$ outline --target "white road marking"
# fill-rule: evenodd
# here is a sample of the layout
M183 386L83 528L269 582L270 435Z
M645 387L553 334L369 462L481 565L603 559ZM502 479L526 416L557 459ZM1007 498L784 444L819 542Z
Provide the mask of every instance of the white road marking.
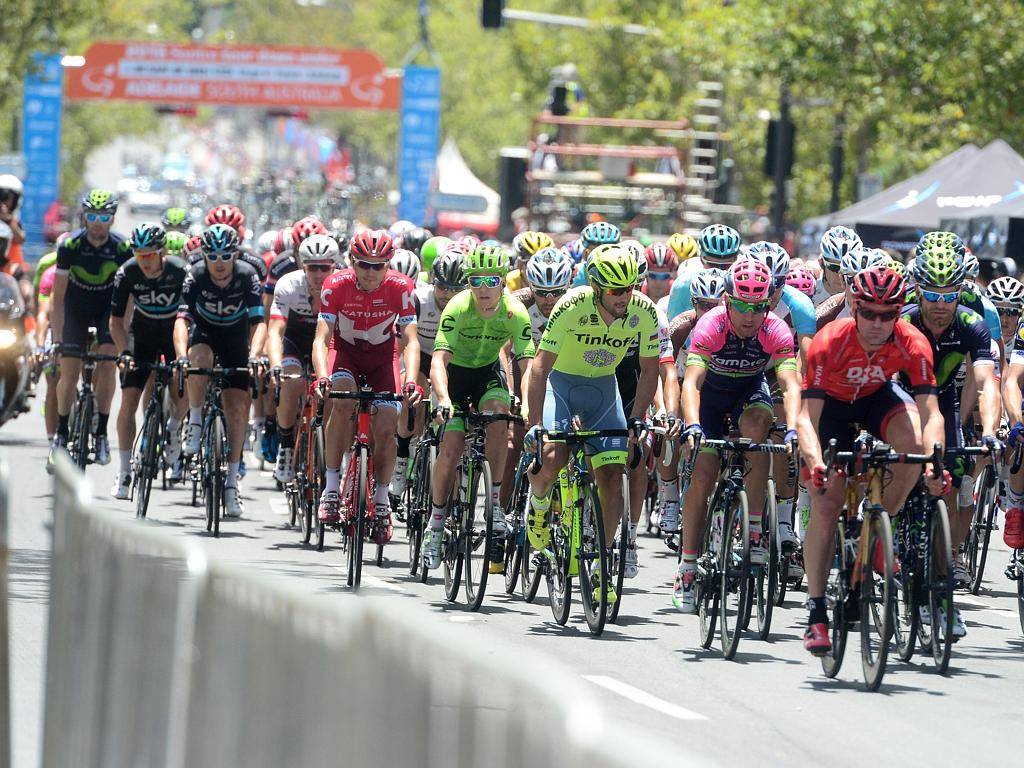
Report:
M449 622L462 623L472 622L478 620L477 616L470 615L456 614L448 617Z
M954 597L954 605L960 603L976 607L989 612L1011 614L1017 615L1018 611L1013 609L995 606L972 596L957 594Z
M583 679L605 688L633 702L647 707L680 720L697 721L707 720L708 718L700 714L659 698L647 692L610 677L601 675L583 675Z
M260 477L265 478L272 478L274 473L272 470L261 470L259 473Z
M271 509L274 514L282 516L287 516L290 512L287 500L277 497L273 497L268 500Z
M368 586L383 589L398 593L405 593L408 591L403 587L381 578L364 574L361 577L361 584ZM343 566L335 564L328 564L328 567L340 571L347 572L347 566Z

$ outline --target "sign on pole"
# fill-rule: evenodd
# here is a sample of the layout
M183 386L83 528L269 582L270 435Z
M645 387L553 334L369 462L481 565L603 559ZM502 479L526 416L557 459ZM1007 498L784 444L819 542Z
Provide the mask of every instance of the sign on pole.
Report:
M25 191L21 205L20 216L28 244L40 245L45 242L43 235L43 218L50 204L59 197L60 144L62 108L62 68L60 54L36 54L32 56L30 68L25 77L23 93L23 152L27 169L24 185Z
M161 43L124 42L96 42L85 52L85 66L68 70L67 97L71 100L114 100L268 106L301 109L368 109L397 111L400 92L397 79L386 75L381 59L370 50L257 46L178 45Z
M435 67L407 66L404 71L402 90L399 147L399 194L398 217L420 225L425 223L430 187L435 168L441 116L441 71Z

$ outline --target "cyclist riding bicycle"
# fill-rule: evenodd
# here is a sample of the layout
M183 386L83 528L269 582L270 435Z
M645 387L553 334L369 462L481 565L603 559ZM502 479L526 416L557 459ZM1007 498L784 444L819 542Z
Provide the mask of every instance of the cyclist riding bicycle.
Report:
M666 243L655 243L645 248L645 256L648 267L646 293L656 305L661 312L668 316L668 304L673 281L675 279L679 264L676 254Z
M190 226L189 215L187 209L178 207L172 207L165 210L161 222L166 234L173 233L185 234Z
M599 245L619 244L621 240L621 230L616 226L604 220L587 224L581 231L579 240L582 247L582 261L573 281L573 287L584 287L588 285L589 279L586 269L586 265L590 255Z

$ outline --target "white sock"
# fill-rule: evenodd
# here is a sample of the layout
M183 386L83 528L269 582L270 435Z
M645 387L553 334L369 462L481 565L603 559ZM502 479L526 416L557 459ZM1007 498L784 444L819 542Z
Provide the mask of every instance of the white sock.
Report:
M331 491L338 492L340 489L340 478L341 474L340 469L327 469L326 472L325 487L325 491Z
M1007 494L1008 506L1011 508L1019 508L1024 507L1024 493L1018 493L1007 487Z
M227 476L225 482L225 488L237 488L238 482L239 462L228 462L227 471Z
M431 517L429 523L430 530L437 531L442 530L444 526L444 520L446 512L446 508L443 506L439 506L432 504L431 513Z
M381 507L386 509L390 509L390 501L388 495L388 485L385 483L376 484L374 495L374 503L375 507Z
M131 474L131 450L118 450L122 474Z
M189 424L202 425L202 406L197 407L190 407L189 412Z
M173 415L169 417L167 424L168 429L172 434L177 433L181 425L182 421L181 419Z
M777 501L777 511L780 524L784 524L792 526L793 508L794 503L792 498L788 499L781 499Z
M634 523L630 523L628 535L629 535L629 543L634 544L636 540L638 525Z
M495 507L500 507L500 496L501 482L492 482L492 502Z
M659 485L663 496L666 502L679 504L679 496L678 477L667 481L659 478Z

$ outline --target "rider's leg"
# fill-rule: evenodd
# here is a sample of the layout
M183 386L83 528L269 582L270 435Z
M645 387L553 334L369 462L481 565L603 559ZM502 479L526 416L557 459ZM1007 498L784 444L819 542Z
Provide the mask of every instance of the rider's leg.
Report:
M352 444L355 426L353 418L356 406L354 400L335 400L328 403L329 409L325 429L325 461L326 469L325 492L338 492L340 488L343 455L347 453ZM335 391L355 391L355 380L348 376L333 379L331 388Z
M594 457L594 474L600 495L605 531L605 545L607 549L613 546L619 527L625 502L623 481L624 473L624 464L620 461L614 461L599 465L601 453Z
M500 500L502 493L503 480L508 457L509 423L504 421L500 421L489 424L486 429L485 454L491 470L492 480L492 501L496 507L500 507ZM507 403L502 400L488 399L480 403L480 411L496 414L507 414L509 410Z
M240 388L230 387L223 390L222 397L227 424L228 438L228 474L225 484L226 488L238 487L238 468L241 461L246 431L248 426L248 416L252 401L250 392L246 384L246 388Z
M892 409L882 426L882 438L897 452L923 453L920 416L915 405L902 408ZM906 499L921 475L921 466L910 464L894 464L890 466L891 478L883 493L883 505L893 519L899 514Z
M59 416L58 433L66 438L68 430L68 418L76 398L78 382L82 369L82 360L76 357L62 356L60 363L60 374L57 385L58 412Z
M373 435L373 445L374 475L376 482L376 493L374 501L376 507L387 510L391 507L388 497L388 486L394 468L397 447L395 437L400 413L395 403L379 404L371 420L371 427Z
M744 485L747 493L752 536L758 535L761 530L761 520L763 513L768 472L770 464L768 454L752 454L746 456L750 468L745 480ZM744 410L739 419L739 430L742 437L758 442L763 442L767 439L773 420L773 412L758 403Z
M57 396L58 380L58 373L45 372L46 384L46 392L44 402L44 420L47 437L52 441L53 437L56 433L58 424L58 400Z
M94 377L94 384L97 403L98 422L97 427L97 435L107 435L107 423L116 387L116 366L114 362L98 362ZM99 354L108 355L116 355L116 350L112 343L100 344L97 350Z
M143 392L139 386L123 387L119 413L117 419L117 431L120 461L121 466L120 470L122 474L131 474L131 448L136 434L136 414Z

